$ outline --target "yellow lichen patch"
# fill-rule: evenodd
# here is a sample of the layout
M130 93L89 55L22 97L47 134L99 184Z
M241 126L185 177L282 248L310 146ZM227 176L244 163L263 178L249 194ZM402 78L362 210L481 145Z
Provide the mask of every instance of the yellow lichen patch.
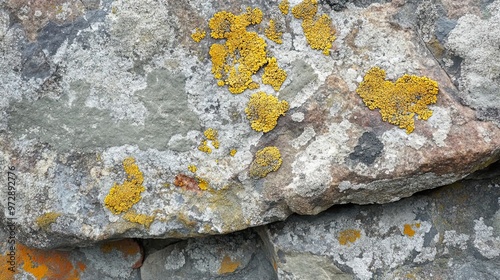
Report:
M115 214L119 214L128 210L141 199L141 194L146 188L142 185L143 181L143 175L136 164L134 158L127 158L123 161L123 165L126 175L127 173L127 179L121 184L114 183L108 194L104 200L105 206Z
M149 228L151 224L154 220L154 216L147 215L143 214L139 214L135 211L131 209L132 210L127 211L123 217L125 220L143 225L144 227Z
M318 9L317 4L317 0L305 0L300 3L292 8L292 13L295 18L302 19L313 19L316 14Z
M410 224L405 224L403 228L403 234L407 236L412 237L415 235L416 231L415 232L414 227L418 229L419 227L420 229L420 223L417 223L412 225Z
M251 123L252 128L257 131L268 132L272 130L277 124L277 120L281 115L285 115L286 112L289 108L288 102L284 101L279 101L275 96L269 95L263 92L257 92L252 95L245 109L246 114Z
M261 178L266 177L268 173L276 171L281 167L282 161L280 152L278 148L273 146L269 146L257 151L255 158L250 167L250 176L256 178Z
M221 263L218 273L221 274L225 274L232 273L240 266L241 262L239 261L233 261L230 256L226 255L225 255L222 260Z
M198 168L194 165L189 165L188 168L189 171L193 173L196 173L197 169Z
M306 19L302 22L302 26L308 43L312 49L323 50L324 55L329 55L332 42L336 39L335 34L336 32L332 25L331 20L328 15L323 15L315 20Z
M208 128L208 129L204 131L204 135L208 140L212 140L212 141L217 139L218 135L218 131L212 128Z
M215 149L218 149L220 146L220 142L218 140L214 140L213 142L212 140L212 144Z
M258 88L258 84L251 79L252 75L256 73L267 61L266 44L263 38L259 37L256 32L249 32L245 29L249 26L260 23L262 19L262 12L259 8L252 9L248 7L246 12L239 15L235 15L226 11L222 11L215 14L209 21L209 26L211 30L211 36L215 39L226 39L225 44L213 44L210 48L209 54L212 60L212 72L219 86L227 85L230 92L236 94L240 93L247 89L253 89Z
M205 31L198 28L196 28L195 32L191 34L191 38L196 42L200 42L206 36L206 32Z
M363 80L356 90L367 107L372 110L379 109L383 121L385 121L405 129L408 134L412 132L415 128L414 117L416 113L419 119L426 120L432 115L432 111L426 107L437 102L438 86L437 82L425 77L421 77L405 74L394 83L385 80L386 75L385 71L377 67L372 67L366 74Z
M50 225L56 221L59 216L60 218L61 214L60 213L50 212L48 213L46 213L36 218L36 223L39 227L45 231L49 229Z
M198 182L198 188L202 190L207 190L209 187L209 183L205 179L198 177L196 178Z
M211 149L208 145L208 140L212 141L212 146L216 149L220 148L220 143L217 137L218 137L218 131L212 128L209 128L203 132L206 139L203 139L198 147L199 150L206 153L210 154L212 150Z
M264 69L264 73L262 77L263 83L271 85L274 89L275 91L279 91L280 88L283 83L286 79L287 75L285 71L282 69L278 67L277 61L278 60L274 57L268 59L268 63Z
M353 243L362 236L360 230L350 229L339 232L337 239L341 245L348 245L348 243Z
M208 141L206 140L202 140L199 146L198 145L198 150L199 150L205 153L210 154L212 151L210 147L208 145Z
M18 243L16 246L17 252L17 261L21 269L28 274L31 274L34 279L50 279L73 280L80 279L80 273L86 270L86 265L81 262L72 263L69 252L58 251L54 250L42 250L30 248ZM11 271L3 271L2 274L6 276ZM5 256L0 256L0 261L4 261Z
M276 23L275 21L271 19L269 22L269 27L265 29L265 36L274 42L280 44L282 44L282 40L283 32L279 31L277 28Z
M230 155L230 156L234 157L237 152L237 150L235 149L231 149L229 153Z
M287 0L282 0L278 6L281 12L286 15L289 13L289 1Z
M336 39L335 34L336 32L332 25L332 21L328 15L324 14L319 17L316 16L317 10L317 0L305 0L292 8L292 14L297 18L302 20L302 27L307 41L312 49L322 50L325 55L329 55L330 49L334 40Z

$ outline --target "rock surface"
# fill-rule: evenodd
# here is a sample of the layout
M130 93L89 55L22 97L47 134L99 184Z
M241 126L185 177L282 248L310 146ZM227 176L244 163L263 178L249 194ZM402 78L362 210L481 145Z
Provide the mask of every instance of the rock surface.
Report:
M307 42L316 42L307 31L307 15L300 19L280 13L277 3L257 0L239 1L56 1L54 5L34 4L30 1L0 0L0 113L0 165L4 174L12 173L15 179L15 211L9 211L7 198L1 200L0 224L14 217L21 243L40 248L90 245L97 241L125 237L158 238L181 238L231 232L284 219L293 213L317 214L333 205L349 203L363 204L392 202L420 191L453 183L500 158L500 123L498 35L491 31L498 25L500 1L391 1L319 1L317 16L325 14L330 17L337 37L330 48L313 50ZM273 57L288 76L279 90L272 84L257 83L269 70L256 68L252 83L240 82L250 88L239 94L230 93L227 86L220 86L212 73L211 46L224 41L211 38L208 23L215 13L225 10L237 15L245 12L247 6L263 10L262 23L247 27L246 37L254 30L260 39L248 44L258 52L263 45L254 46L255 42L266 42L266 59ZM374 66L384 69L392 83L405 74L430 77L439 84L438 102L428 107L434 112L427 121L415 119L415 130L410 133L382 120L379 111L368 109L356 91L366 72ZM289 109L269 133L253 131L245 111L250 95L261 90L288 102ZM282 44L277 44L263 36L272 18L283 31ZM262 167L255 155L267 146L278 149ZM253 167L265 169L272 166L267 176L250 176ZM197 27L208 35L198 43L191 38ZM256 53L245 67L260 61ZM10 175L4 175L2 185L7 187ZM290 7L296 7L300 1L290 1ZM229 84L235 82L228 78L219 82ZM206 133L209 128L217 130L216 134Z
M8 241L15 240L15 229L5 231L1 228L0 233L1 242L0 243L0 256L2 273L0 277L2 280L19 279L55 279L62 280L79 279L83 280L100 279L124 279L137 280L141 279L138 268L142 265L143 255L142 249L138 243L130 239L107 242L96 246L85 248L80 248L69 251L65 250L42 250L28 247L18 243L13 251L10 247L13 244Z
M172 275L170 279L272 279L368 279L499 279L500 245L500 177L477 180L465 180L434 190L423 192L397 202L381 205L349 205L335 206L316 216L305 216L293 215L284 222L277 222L257 229L262 240L256 240L249 231L224 236L193 239L176 243L147 256L141 271L142 279L158 279L163 275ZM223 266L225 256L229 256L236 272L223 275L218 273ZM252 256L261 256L265 250L266 259L254 257L254 262L261 262L260 269L249 269L248 259Z
M286 221L273 224L260 230L272 250L273 260L277 262L279 279L332 279L332 275L341 279L500 279L498 267L500 260L500 177L491 180L463 181L436 190L424 192L397 202L383 205L357 206L336 206L314 217L293 216Z

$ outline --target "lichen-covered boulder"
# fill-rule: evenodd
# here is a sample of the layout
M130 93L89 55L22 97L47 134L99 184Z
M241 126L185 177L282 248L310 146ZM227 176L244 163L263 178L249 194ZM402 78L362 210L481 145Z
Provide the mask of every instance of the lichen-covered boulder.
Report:
M316 279L496 279L500 277L498 266L500 259L500 178L492 169L483 174L475 174L474 179L466 179L444 187L420 193L400 201L382 205L347 205L335 206L315 216L293 215L285 221L258 227L259 239L252 229L226 235L191 239L170 243L149 240L144 243L146 248L155 247L156 251L147 254L141 272L142 279L289 279L297 280ZM495 166L498 171L499 164Z
M9 188L1 201L0 224L13 221L18 227L20 240L27 245L43 248L88 245L100 240L129 237L156 238L180 238L225 233L284 219L292 213L316 214L335 204L353 203L362 204L391 202L424 190L452 183L500 158L499 93L498 34L489 35L498 22L500 1L469 1L457 4L451 1L318 1L314 0L269 2L257 0L235 1L56 1L50 5L36 2L8 0L0 2L0 114L0 163L3 186Z
M267 252L258 236L250 230L243 232L226 235L203 238L195 238L175 243L153 253L149 255L141 268L141 280L168 279L224 279L228 280L247 279L277 279L277 275L268 257Z
M439 189L421 193L394 203L381 205L345 206L334 207L314 217L293 216L285 222L275 223L267 227L261 227L260 232L271 253L271 259L276 265L279 279L500 279L498 267L500 257L500 176L493 179L469 181L465 180Z
M131 239L127 239L115 241L110 241L90 247L83 248L79 248L72 250L44 250L28 247L19 243L15 244L16 240L16 229L7 227L5 232L3 227L0 230L0 256L2 272L1 279L5 280L24 279L56 279L61 280L80 279L84 280L99 279L119 279L140 280L139 268L142 264L144 255L141 246L135 241Z

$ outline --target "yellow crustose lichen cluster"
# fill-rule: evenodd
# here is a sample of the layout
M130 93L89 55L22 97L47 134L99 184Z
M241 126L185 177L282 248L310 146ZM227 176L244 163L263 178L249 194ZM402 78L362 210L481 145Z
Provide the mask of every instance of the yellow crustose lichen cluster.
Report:
M279 91L280 88L283 83L286 79L287 75L285 71L282 69L278 67L277 61L278 60L274 57L268 59L268 63L265 67L264 69L264 73L262 76L262 80L264 84L268 84L272 86L273 87L275 91Z
M153 221L154 221L155 217L153 216L143 214L139 214L135 211L131 209L132 210L127 211L123 217L127 221L140 224L147 228L149 228Z
M279 101L275 96L269 95L263 92L258 92L253 94L250 99L245 110L248 119L250 120L252 128L257 131L268 132L272 130L277 124L277 120L281 115L285 115L286 112L289 108L288 102L284 101Z
M265 29L265 34L267 38L278 44L282 44L282 40L283 32L282 32L279 30L275 20L271 19L269 22L269 27Z
M209 154L213 151L211 149L208 145L208 143L209 139L212 143L212 146L216 149L220 148L220 143L218 139L218 131L214 129L210 128L204 131L204 133L205 139L203 139L197 149L208 154Z
M142 185L143 181L143 175L136 164L134 158L128 157L123 162L123 166L127 177L123 184L117 184L115 183L104 200L105 206L115 214L119 214L128 210L141 199L141 194L146 188Z
M328 15L324 14L319 17L316 16L317 10L317 0L305 0L292 8L292 13L295 18L302 19L302 27L307 41L312 49L322 50L325 55L329 55L330 49L332 46L332 42L336 39L335 34L336 32L332 25L331 19Z
M416 113L419 119L426 120L432 115L432 111L426 107L437 102L438 86L437 82L426 77L420 77L406 74L401 77L394 83L385 80L386 76L385 71L377 67L372 67L366 74L356 91L370 110L379 109L381 115L383 120L405 129L408 134L412 132L415 128L414 117Z
M269 146L257 151L255 158L250 167L250 176L256 178L262 178L266 176L269 172L277 171L280 167L282 163L281 155L279 149L273 146Z
M217 80L217 84L220 86L228 85L229 91L234 94L238 94L247 89L255 89L259 87L258 83L252 80L252 75L258 73L256 72L268 62L265 40L259 36L256 32L249 32L246 28L250 25L259 24L262 20L262 12L259 8L252 9L248 7L246 12L238 15L225 11L217 12L209 21L209 26L212 38L226 40L225 44L212 44L209 51L212 61L212 72ZM272 86L279 89L282 84Z
M279 5L280 6L278 6L280 10L283 14L287 15L289 11L289 1L287 0L282 0Z
M191 34L192 39L196 42L198 43L206 36L206 32L205 31L198 28L196 28L195 32Z
M61 215L60 213L52 212L48 212L50 213L46 213L36 218L36 222L39 227L44 230L47 230L51 224L55 222Z

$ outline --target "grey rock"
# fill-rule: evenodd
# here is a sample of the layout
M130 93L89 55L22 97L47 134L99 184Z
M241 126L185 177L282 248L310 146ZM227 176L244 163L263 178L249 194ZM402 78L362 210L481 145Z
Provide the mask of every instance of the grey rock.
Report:
M500 113L498 104L500 104L500 98L498 94L500 90L500 50L497 48L500 43L500 34L497 32L491 32L500 28L500 3L496 1L487 6L483 17L473 14L469 14L465 15L458 20L456 26L449 35L446 46L457 55L464 59L461 65L461 73L459 82L460 96L466 104L477 110L478 116L484 119L495 121L500 127Z
M17 242L16 235L17 229L6 231L2 227L0 230L0 259L2 262L2 279L80 279L84 280L99 279L112 280L119 279L140 280L139 268L142 263L143 255L142 250L138 243L129 239L125 240L113 241L95 245L90 247L74 249L70 251L66 250L43 250L27 247Z
M364 204L393 202L420 191L454 183L500 158L500 129L496 123L499 104L495 94L498 86L496 35L487 32L498 22L498 2L470 1L460 5L445 1L323 1L318 6L318 14L329 14L337 36L328 56L309 47L298 18L281 15L275 2L256 0L226 2L220 1L58 1L56 6L42 2L24 7L22 1L4 1L0 3L0 167L4 174L11 165L16 169L16 214L20 240L27 245L42 248L89 246L101 240L127 237L178 239L227 233L286 219L292 213L317 214L333 205L351 203ZM211 72L210 47L219 40L209 38L208 21L218 11L226 10L237 14L248 6L262 8L264 22L250 29L261 37L271 18L278 16L284 30L282 45L266 41L268 52L289 75L279 91L261 83L259 88L234 95L218 85ZM440 91L437 103L429 107L434 113L427 121L417 120L412 134L382 120L378 111L369 110L355 91L366 72L374 66L385 68L388 80L394 81L405 73L432 78L438 82ZM275 129L265 134L251 129L244 110L251 93L262 91L288 101L290 110L280 118ZM258 179L249 177L249 170L257 152L267 146L277 146L283 162L278 170ZM130 190L120 197L118 205L132 204L122 213L107 207L105 201L113 187L140 181L145 190L139 196ZM208 36L198 44L190 37L197 27L205 30ZM209 127L218 130L218 142L208 140L204 133ZM196 148L206 140L212 152L206 154ZM124 168L123 162L132 157L138 166ZM59 217L48 223L38 223L46 215ZM0 211L0 224L5 224L10 216ZM263 70L258 70L253 79L260 82ZM0 210L6 209L6 200L1 199ZM442 57L436 55L439 48L444 49ZM417 15L403 19L416 9Z
M166 279L252 279L277 279L273 267L267 258L262 245L256 234L249 231L218 237L210 237L198 239L191 239L173 244L148 256L141 268L141 279L145 280Z
M342 277L346 279L425 279L433 278L446 279L500 279L498 267L500 260L500 176L486 180L467 180L435 190L423 192L397 202L383 205L349 206L336 206L314 217L293 216L284 222L279 222L259 229L273 260L277 263L279 279L336 279Z

